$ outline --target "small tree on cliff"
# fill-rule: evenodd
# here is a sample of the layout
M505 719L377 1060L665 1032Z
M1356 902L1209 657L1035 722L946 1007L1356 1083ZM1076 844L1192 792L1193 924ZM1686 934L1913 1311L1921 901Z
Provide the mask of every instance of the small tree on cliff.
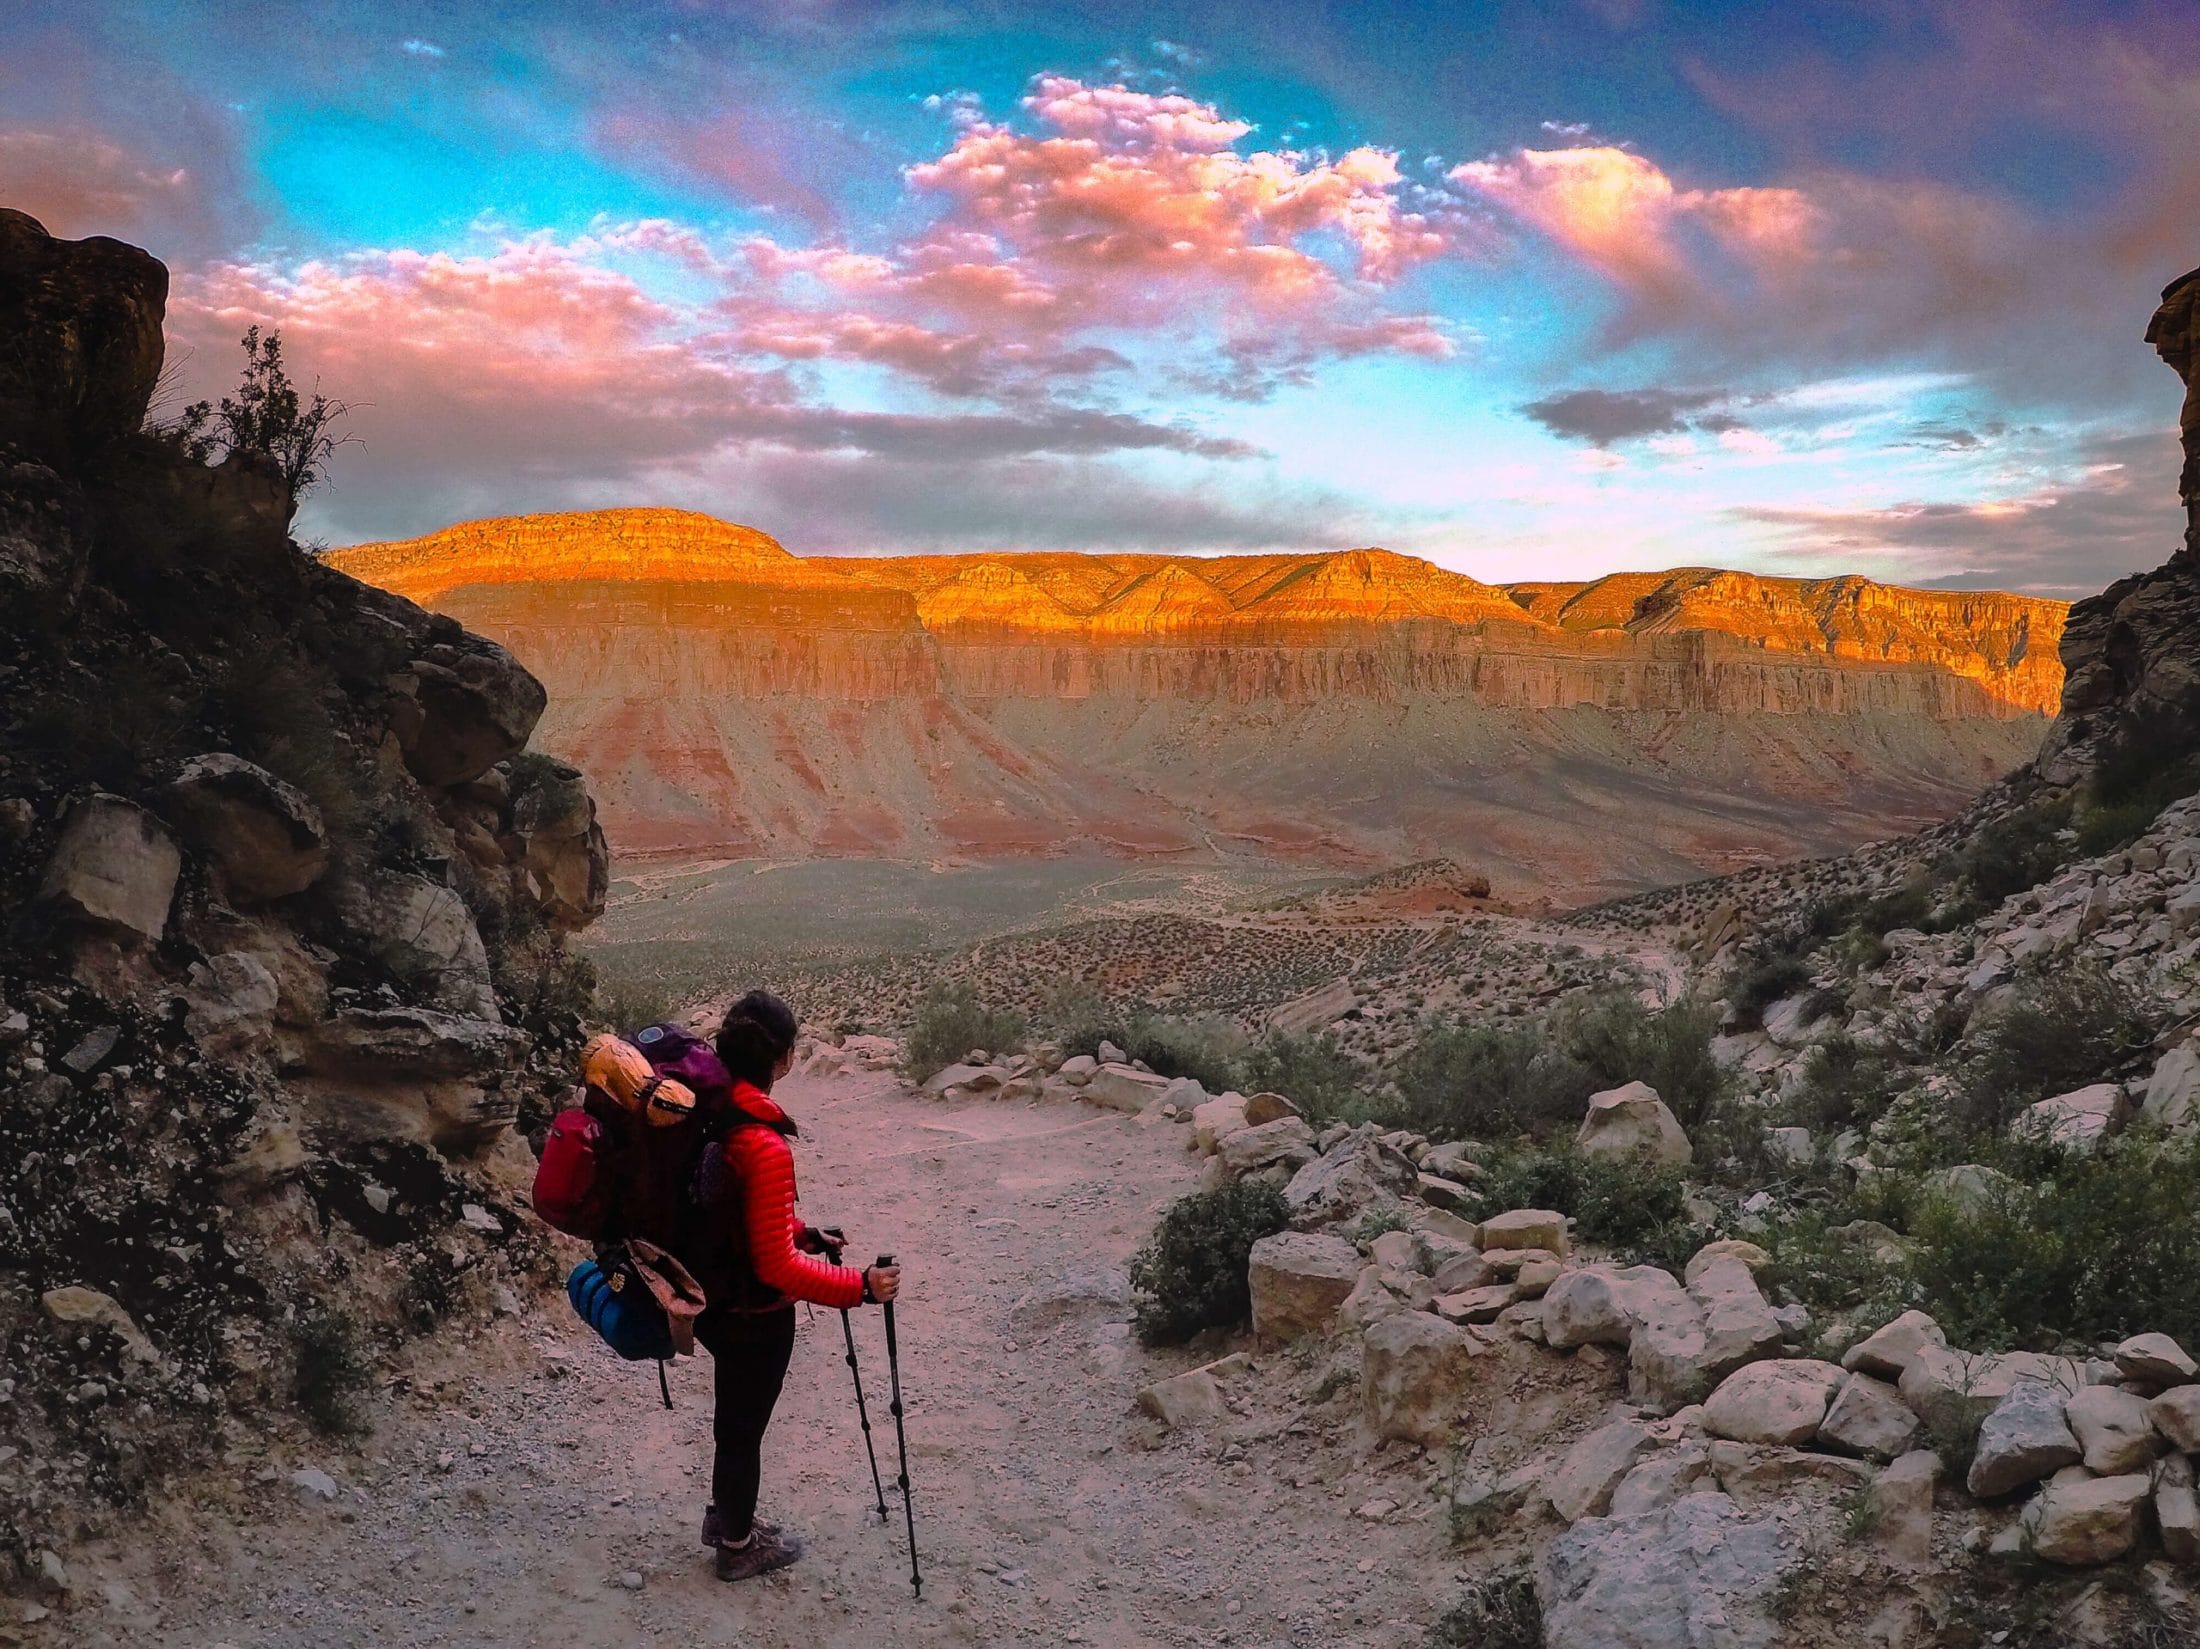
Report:
M247 361L236 392L216 404L201 400L185 408L175 428L187 447L203 459L236 453L267 466L283 478L293 503L321 478L329 455L352 438L336 435L336 426L349 413L349 404L326 397L316 385L309 399L301 397L284 368L279 331L270 330L264 337L256 324L242 338Z

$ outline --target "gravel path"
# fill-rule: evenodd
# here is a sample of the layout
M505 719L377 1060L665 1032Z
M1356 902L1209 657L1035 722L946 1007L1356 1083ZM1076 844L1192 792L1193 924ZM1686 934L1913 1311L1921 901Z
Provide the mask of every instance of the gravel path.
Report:
M255 1515L173 1509L144 1538L78 1555L77 1606L40 1629L52 1643L254 1649L763 1645L1085 1644L1110 1649L1187 1645L1417 1644L1453 1573L1432 1488L1444 1467L1399 1444L1369 1455L1356 1434L1354 1389L1315 1352L1258 1353L1239 1416L1206 1435L1168 1434L1133 1409L1138 1386L1199 1359L1146 1353L1129 1339L1121 1307L1077 1300L1076 1279L1122 1266L1159 1211L1195 1177L1184 1131L1060 1101L952 1110L869 1073L786 1084L781 1095L805 1128L798 1155L807 1218L848 1228L861 1255L892 1249L909 1268L900 1329L924 1599L911 1600L878 1313L856 1317L892 1519L878 1527L835 1314L804 1308L787 1392L766 1445L764 1513L805 1533L811 1554L787 1573L734 1587L718 1583L696 1538L708 1466L708 1360L675 1365L673 1412L659 1406L652 1367L616 1363L556 1300L431 1352L364 1450L235 1463ZM300 1466L326 1470L337 1493L324 1503L289 1481Z

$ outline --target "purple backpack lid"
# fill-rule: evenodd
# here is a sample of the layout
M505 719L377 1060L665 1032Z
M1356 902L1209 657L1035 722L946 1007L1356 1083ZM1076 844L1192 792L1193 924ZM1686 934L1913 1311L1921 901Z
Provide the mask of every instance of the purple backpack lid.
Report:
M694 1091L731 1088L733 1078L709 1044L680 1026L654 1024L636 1032L631 1041L640 1048L658 1076L681 1082Z

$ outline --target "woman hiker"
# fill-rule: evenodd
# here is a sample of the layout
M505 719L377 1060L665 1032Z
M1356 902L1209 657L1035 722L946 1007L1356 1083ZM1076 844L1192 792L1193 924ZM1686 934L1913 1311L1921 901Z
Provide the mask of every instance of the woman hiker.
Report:
M769 1092L791 1069L798 1025L791 1008L770 992L753 991L731 1006L715 1039L715 1050L731 1079L732 1126L702 1153L690 1213L691 1233L682 1250L710 1302L696 1324L696 1337L712 1354L715 1367L713 1502L705 1513L703 1543L715 1549L718 1578L735 1582L792 1564L805 1550L799 1536L754 1517L761 1473L761 1445L788 1368L795 1334L795 1300L841 1309L894 1300L900 1281L899 1267L846 1268L837 1262L845 1239L809 1228L795 1214L796 1189L790 1143L796 1128Z

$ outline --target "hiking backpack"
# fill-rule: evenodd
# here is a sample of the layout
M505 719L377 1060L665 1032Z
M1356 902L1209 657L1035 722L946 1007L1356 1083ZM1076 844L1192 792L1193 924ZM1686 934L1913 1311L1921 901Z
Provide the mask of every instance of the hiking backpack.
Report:
M580 1102L557 1114L546 1137L534 1180L533 1205L545 1224L596 1244L597 1256L576 1266L567 1283L572 1307L620 1357L658 1360L662 1390L664 1360L693 1350L693 1322L706 1303L702 1288L678 1257L697 1163L732 1120L729 1106L712 1100L731 1084L710 1046L678 1027L653 1024L629 1040L609 1035L593 1038L582 1053Z

